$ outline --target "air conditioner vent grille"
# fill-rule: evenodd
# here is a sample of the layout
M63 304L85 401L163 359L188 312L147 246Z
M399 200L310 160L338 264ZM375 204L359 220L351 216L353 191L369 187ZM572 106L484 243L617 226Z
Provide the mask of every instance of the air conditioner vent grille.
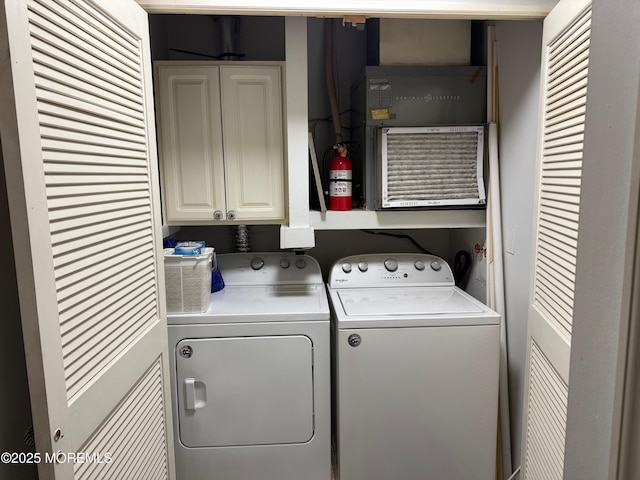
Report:
M382 188L383 208L440 205L476 205L485 203L485 195L482 174L484 151L484 127L479 126L471 127L430 127L408 128L388 128L382 130Z

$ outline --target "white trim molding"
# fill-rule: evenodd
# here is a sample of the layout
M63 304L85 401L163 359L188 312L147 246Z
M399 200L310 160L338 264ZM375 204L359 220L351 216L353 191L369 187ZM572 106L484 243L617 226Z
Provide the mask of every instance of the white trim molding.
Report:
M227 0L223 1L207 0L136 0L148 13L169 13L257 15L267 15L323 17L356 17L350 20L358 21L358 17L419 18L511 19L527 19L544 18L555 4L556 0L471 0L451 1L441 0L428 2L417 0L399 0L391 2L387 0L327 0L323 2L308 0Z

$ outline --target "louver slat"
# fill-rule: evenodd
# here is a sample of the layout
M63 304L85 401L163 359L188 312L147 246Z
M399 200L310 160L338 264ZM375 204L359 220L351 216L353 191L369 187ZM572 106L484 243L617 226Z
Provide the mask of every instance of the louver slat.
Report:
M145 131L133 125L128 125L120 121L114 121L111 119L100 115L94 110L89 113L80 111L76 109L72 110L65 108L61 108L54 104L43 101L38 102L38 110L41 115L42 125L55 126L73 131L95 132L100 136L115 136L118 138L125 138L134 141L145 137Z
M583 89L587 87L587 76L586 72L582 72L579 76L572 78L570 83L565 84L561 84L557 87L548 91L548 103L553 104L561 99L575 94Z
M589 10L549 46L548 74L545 97L545 116L542 136L543 146L540 185L540 199L536 248L537 252L534 279L534 303L548 321L570 338L573 320L573 290L578 243L578 228L584 130L584 110L586 102L591 15Z
M563 128L568 125L574 126L577 122L584 125L584 117L586 110L586 103L573 111L570 111L557 115L545 117L545 127L552 131Z
M109 65L104 69L111 72L118 79L128 78L134 82L140 80L140 69L136 61L117 48L112 48L113 40L96 31L87 31L86 26L82 21L72 15L59 5L51 2L45 4L39 1L40 5L34 5L29 12L29 19L33 35L42 40L50 39L54 43L61 43L56 51L62 51L72 54L82 52L79 56L86 57L88 62L94 65ZM42 38L38 37L38 31L45 32L48 37Z
M79 305L74 310L75 305L70 305L68 310L65 312L66 318L65 322L61 326L61 332L68 336L70 342L74 339L77 331L85 331L110 319L115 317L122 309L121 304L133 305L141 295L145 295L144 287L153 272L147 269L139 272L131 272L131 274L127 279L127 291L106 290L96 297L94 305Z
M34 38L32 45L35 51L34 58L43 68L52 71L66 71L71 77L80 81L89 77L91 78L91 85L103 89L117 97L130 101L133 106L139 105L139 98L140 92L132 91L130 79L125 78L116 83L114 77L104 72L108 65L93 66L85 60L83 56L84 52L77 52L78 56L70 55L62 51L50 48L60 39L51 38L44 32L38 32L32 29L32 35L38 34L42 38L47 38L48 41L42 41Z
M556 118L568 115L574 116L576 113L586 106L586 96L581 97L565 103L560 103L551 107L547 105L545 120L552 121Z
M139 41L91 5L73 1L51 0L32 0L28 5L51 236L67 396L70 401L105 368L148 330L158 320L154 240L152 226L150 180Z
M476 205L485 203L485 198L482 171L484 140L484 127L469 127L437 128L394 128L382 129L382 208L438 205Z
M54 258L68 258L71 252L88 248L94 245L101 245L107 249L115 249L123 244L130 244L130 242L135 242L147 236L147 230L143 228L136 229L131 227L131 220L127 219L124 223L109 222L111 226L88 233L81 237L76 237L72 238L68 241L61 240L52 246ZM147 220L143 215L137 219L142 222Z
M59 25L65 24L76 26L75 31L69 32L75 37L93 45L109 54L115 55L123 60L128 59L134 70L138 70L141 64L138 44L136 39L109 18L93 7L79 2L70 2L39 0L31 1L30 10L46 18L51 18Z
M573 287L574 267L570 264L560 264L555 261L560 257L555 256L551 253L547 251L541 251L539 265L540 283L541 287L544 285L551 285L554 292L559 292L565 290L572 291Z
M539 219L541 228L551 231L553 237L556 233L571 238L575 238L577 235L577 231L578 225L571 225L571 223L564 221L546 212L541 212Z
M580 45L575 45L576 48L559 63L557 69L551 69L548 81L548 87L550 91L555 93L561 83L569 79L584 78L585 67L588 63L588 55L589 39L585 38Z
M94 94L94 88L75 78L71 77L65 77L65 73L61 71L55 71L48 68L37 63L34 63L34 71L39 77L39 88L59 93L65 96L77 99L84 103L108 109L114 110L134 118L143 119L143 113L139 106L118 97L103 90L100 95ZM34 53L34 62L38 61L38 55Z
M98 372L95 364L89 361L77 352L79 347L111 353L118 351L121 346L120 339L128 335L140 335L136 325L130 318L124 318L124 314L128 314L128 312L121 311L123 321L118 322L117 328L111 329L108 336L95 336L98 332L108 326L104 323L96 325L92 328L87 330L80 336L67 343L69 355L65 355L66 368L69 373L70 384L74 389L82 386L74 381L80 381L88 375L95 376ZM148 318L153 316L153 299L145 298L136 298L135 303L131 305L130 311L141 318Z
M548 59L548 64L550 69L567 56L572 54L573 48L577 40L583 38L585 33L587 34L587 39L590 35L591 17L590 11L584 15L574 23L557 39L549 46Z
M133 129L139 129L144 125L142 119L137 115L132 117L110 108L112 106L103 107L93 103L87 103L75 98L63 95L57 92L43 89L37 91L38 106L47 103L62 109L64 113L60 116L66 117L71 116L78 112L91 116L95 122L105 122L121 123L120 129L129 127ZM46 112L46 108L41 111Z
M71 135L97 137L103 139L104 144L115 143L116 141L125 142L132 144L144 145L145 140L144 133L136 134L115 130L111 127L106 127L102 125L90 125L86 123L51 115L41 111L41 125L51 129L52 135L55 132L63 132L67 135ZM145 164L141 163L142 167Z
M85 280L93 274L99 274L108 270L119 270L130 262L129 258L145 254L148 241L148 232L142 230L127 244L127 248L108 248L106 244L94 245L95 251L93 255L88 256L81 250L71 250L58 257L54 258L54 264L56 268L56 278L60 287L60 292L69 286ZM119 239L114 238L110 241L115 244Z
M98 432L80 448L80 452L110 452L111 462L75 462L74 467L74 476L75 480L132 479L160 480L168 478L167 452L165 447L164 410L162 389L163 387L160 360L143 377L119 406L106 421Z
M555 128L548 128L547 131L546 141L549 141L572 136L577 135L582 135L584 132L584 126L580 119L574 119L574 122L567 122Z
M525 478L534 480L541 479L549 480L562 479L565 438L566 413L567 409L568 388L554 369L536 343L532 341L531 354L531 367L529 385L528 418L526 429L526 439Z
M547 118L554 116L556 111L563 106L571 104L584 98L586 91L586 85L582 86L583 81L578 81L575 77L565 79L558 90L558 94L553 97L550 97L547 106Z

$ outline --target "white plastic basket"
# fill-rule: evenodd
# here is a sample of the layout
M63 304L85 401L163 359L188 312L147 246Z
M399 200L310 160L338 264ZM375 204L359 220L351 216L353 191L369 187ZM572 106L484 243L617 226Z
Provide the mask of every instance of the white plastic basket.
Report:
M164 261L167 313L199 313L206 312L209 306L211 295L211 288L212 270L214 258L214 248L206 247L202 255L194 256L175 255L172 248L164 249Z

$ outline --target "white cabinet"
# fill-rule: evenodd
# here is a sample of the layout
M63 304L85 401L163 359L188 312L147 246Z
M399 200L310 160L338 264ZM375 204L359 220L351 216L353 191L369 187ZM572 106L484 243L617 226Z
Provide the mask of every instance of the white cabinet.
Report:
M282 223L285 218L284 162L281 64L271 63L247 64L236 62L156 62L156 89L161 171L162 170L164 218L167 225L212 224L229 222L248 223Z

